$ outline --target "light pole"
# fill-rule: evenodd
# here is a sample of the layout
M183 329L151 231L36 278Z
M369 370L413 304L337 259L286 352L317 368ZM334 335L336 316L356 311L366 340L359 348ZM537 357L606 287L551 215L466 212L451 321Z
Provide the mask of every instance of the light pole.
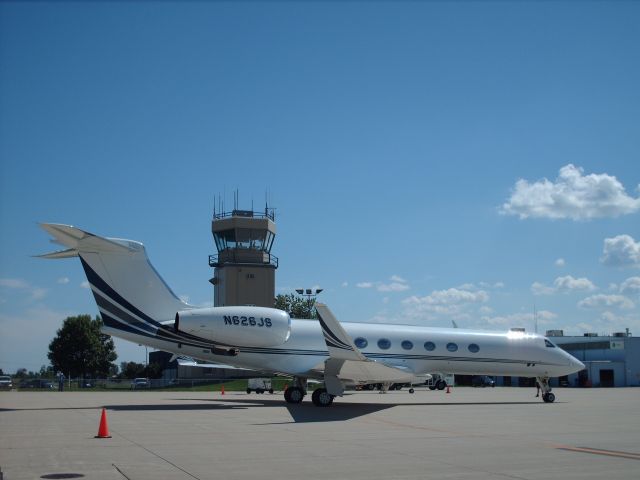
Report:
M309 288L305 289L299 288L295 292L306 298L306 307L307 313L309 318L312 318L312 307L318 294L319 294L324 290L321 288L317 288L313 289Z

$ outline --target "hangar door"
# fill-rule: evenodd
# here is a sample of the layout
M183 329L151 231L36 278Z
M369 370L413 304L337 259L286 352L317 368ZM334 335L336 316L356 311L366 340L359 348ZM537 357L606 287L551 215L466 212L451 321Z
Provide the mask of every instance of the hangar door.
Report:
M614 381L614 370L612 369L601 369L600 372L600 386L603 387L614 387L615 382Z

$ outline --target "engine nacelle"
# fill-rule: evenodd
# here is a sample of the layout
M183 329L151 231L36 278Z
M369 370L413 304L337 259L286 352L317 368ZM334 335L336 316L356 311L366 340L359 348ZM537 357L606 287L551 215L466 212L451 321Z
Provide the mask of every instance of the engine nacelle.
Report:
M178 311L175 318L175 329L213 342L240 347L269 347L278 346L284 343L289 339L291 322L289 314L281 310L271 308L250 306L230 306L226 307L215 307Z

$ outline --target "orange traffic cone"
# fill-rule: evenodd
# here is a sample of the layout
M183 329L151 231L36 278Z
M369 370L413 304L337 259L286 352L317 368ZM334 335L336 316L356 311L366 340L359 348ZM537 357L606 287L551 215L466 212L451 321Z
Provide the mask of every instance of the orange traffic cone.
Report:
M451 393L450 391L450 387L448 384L447 387L446 392L447 394Z
M225 395L225 391L224 384L222 384L221 387L221 394L224 395Z
M100 421L98 434L94 437L97 438L112 438L109 432L107 420L106 409L104 408L103 407Z

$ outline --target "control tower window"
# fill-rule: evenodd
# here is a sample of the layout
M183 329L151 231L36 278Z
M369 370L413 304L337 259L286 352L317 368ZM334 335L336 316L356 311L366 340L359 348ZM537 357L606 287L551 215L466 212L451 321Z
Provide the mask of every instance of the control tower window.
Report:
M235 248L235 242L236 244L235 236L235 232L234 228L229 230L221 231L215 233L214 237L218 251L222 251L231 248Z
M218 251L222 251L228 249L250 249L269 253L274 240L275 235L271 232L259 229L239 228L216 232L214 238Z

